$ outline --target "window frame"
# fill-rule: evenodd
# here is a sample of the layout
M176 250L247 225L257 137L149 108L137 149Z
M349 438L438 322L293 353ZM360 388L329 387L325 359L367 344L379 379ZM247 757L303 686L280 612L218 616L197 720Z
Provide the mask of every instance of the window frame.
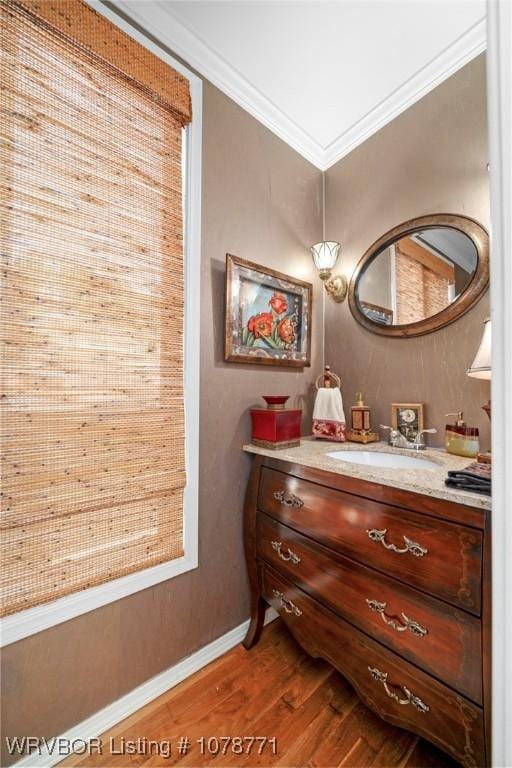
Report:
M202 80L117 13L98 0L87 0L89 5L189 80L192 105L193 120L183 131L183 154L182 158L183 178L185 299L184 338L184 395L186 434L185 454L186 458L187 484L184 491L183 513L184 517L184 555L171 561L157 565L16 613L1 619L0 647L10 644L108 604L197 568L198 564L199 391L200 351L199 344L200 302L196 301L200 290L202 118Z

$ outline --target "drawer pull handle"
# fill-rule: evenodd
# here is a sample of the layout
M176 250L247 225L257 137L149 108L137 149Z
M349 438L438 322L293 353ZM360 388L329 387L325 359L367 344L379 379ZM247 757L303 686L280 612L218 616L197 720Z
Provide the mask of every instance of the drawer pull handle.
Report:
M278 491L273 493L274 499L283 505L289 507L297 508L301 508L304 504L303 500L291 493L288 494L286 490Z
M385 612L387 604L373 599L366 599L367 604L372 611L380 615L384 623L399 632L403 632L408 630L417 637L424 637L429 631L417 622L408 618L403 612L401 614L404 624L399 623L394 619L387 616Z
M391 550L399 554L410 553L416 557L422 557L428 553L428 549L413 541L404 535L403 536L405 547L399 548L394 544L390 544L385 541L385 537L387 533L387 529L378 530L378 529L367 530L368 537L375 542L381 542L386 549Z
M286 599L281 591L273 589L273 595L275 599L279 600L280 606L284 609L286 613L293 614L298 617L302 615L302 610L297 607L292 601Z
M398 694L392 691L389 687L387 681L388 673L384 673L376 668L368 666L368 669L373 679L382 683L387 694L391 698L401 705L412 705L422 714L428 713L431 708L418 697L411 693L406 686L402 686L401 690L405 696L405 698L401 698Z
M290 562L297 565L301 562L301 558L297 555L288 547L288 554L283 554L282 550L282 542L276 541L272 541L271 544L272 548L278 555L281 560L285 562Z

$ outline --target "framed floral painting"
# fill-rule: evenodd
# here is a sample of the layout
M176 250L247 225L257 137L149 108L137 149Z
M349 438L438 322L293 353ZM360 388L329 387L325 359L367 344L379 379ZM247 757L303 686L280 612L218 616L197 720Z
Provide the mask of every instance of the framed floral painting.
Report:
M225 360L234 362L297 367L310 366L311 354L311 319L312 285L273 270L227 254L226 259L226 313L225 336Z

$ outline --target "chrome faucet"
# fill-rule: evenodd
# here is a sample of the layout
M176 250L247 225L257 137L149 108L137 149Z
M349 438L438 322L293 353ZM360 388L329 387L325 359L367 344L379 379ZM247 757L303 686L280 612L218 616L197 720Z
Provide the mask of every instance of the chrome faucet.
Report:
M380 429L389 430L389 445L396 448L414 450L425 450L427 447L422 436L426 433L429 434L433 434L437 433L437 429L433 428L419 430L416 435L414 440L410 441L397 429L384 425L380 425Z

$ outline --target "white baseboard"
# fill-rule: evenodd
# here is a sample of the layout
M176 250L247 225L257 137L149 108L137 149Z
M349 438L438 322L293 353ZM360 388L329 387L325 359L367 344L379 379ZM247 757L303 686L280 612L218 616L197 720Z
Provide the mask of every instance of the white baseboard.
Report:
M42 748L35 754L27 755L14 764L13 768L50 768L65 759L66 755L51 753L51 745L60 739L88 741L98 737L141 708L231 649L243 640L249 626L248 620L196 652L142 684L124 696L62 734L49 741L48 747ZM277 611L269 607L266 614L265 625L278 617Z

